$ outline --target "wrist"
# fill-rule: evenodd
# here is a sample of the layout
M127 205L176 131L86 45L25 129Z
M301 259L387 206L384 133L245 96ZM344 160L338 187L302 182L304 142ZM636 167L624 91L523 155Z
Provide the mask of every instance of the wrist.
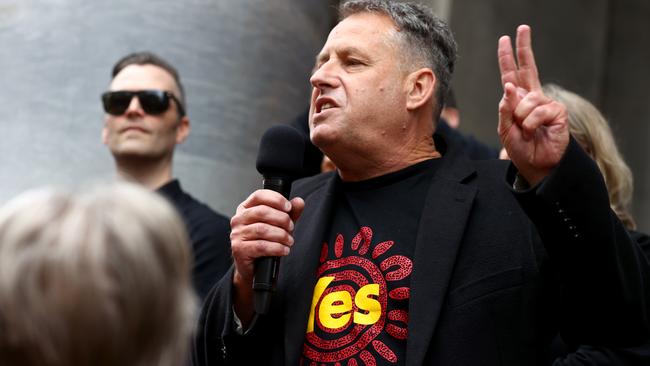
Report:
M523 178L527 184L529 188L537 186L541 182L551 173L552 169L520 169L518 166L518 174L517 174L519 178ZM524 182L520 182L520 184Z
M246 330L255 315L254 308L253 299L252 278L247 278L241 275L240 271L235 270L233 277L233 303L236 316L239 318L244 328Z

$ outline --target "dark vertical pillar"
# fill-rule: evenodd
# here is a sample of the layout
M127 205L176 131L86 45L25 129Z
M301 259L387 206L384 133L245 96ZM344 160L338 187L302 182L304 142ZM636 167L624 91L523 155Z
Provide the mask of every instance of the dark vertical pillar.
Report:
M602 97L602 109L609 119L625 159L634 173L635 183L635 197L633 203L633 213L641 230L650 233L650 92L648 88L650 81L650 13L650 3L646 0L635 0L615 1L611 0L610 5L609 31L606 75L601 93Z

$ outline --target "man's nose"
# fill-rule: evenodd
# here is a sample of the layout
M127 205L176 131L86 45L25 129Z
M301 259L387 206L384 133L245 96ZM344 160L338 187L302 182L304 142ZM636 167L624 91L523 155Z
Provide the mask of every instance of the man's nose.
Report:
M131 100L125 112L126 117L127 116L142 116L145 114L139 101L138 97L135 94L131 99Z
M324 63L317 68L310 78L310 82L313 87L321 89L328 87L335 87L338 85L337 72L337 68L334 61L329 61Z

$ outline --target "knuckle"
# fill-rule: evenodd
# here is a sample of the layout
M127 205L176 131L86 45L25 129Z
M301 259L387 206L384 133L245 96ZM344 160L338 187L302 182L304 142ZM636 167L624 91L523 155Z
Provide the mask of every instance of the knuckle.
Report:
M256 240L254 245L256 253L264 253L267 247L267 243L263 240Z
M546 106L542 105L544 106L539 106L532 111L531 116L533 119L533 121L544 117L547 113L547 106Z
M557 101L554 100L549 103L549 108L556 109L560 111L566 111L566 106L563 104Z
M231 228L236 228L234 227L238 226L240 220L240 216L239 214L235 214L230 220L230 224Z
M246 205L249 200L250 199L246 199L246 200L242 202L237 206L236 211L238 213L243 210L246 209L247 206Z
M230 237L230 241L234 243L234 242L238 241L241 235L241 229L238 227L234 227L236 228L232 228L229 237Z
M251 222L254 218L257 211L257 207L252 207L254 208L249 208L243 211L238 215L241 222Z
M231 246L231 251L234 258L240 258L242 255L242 247L241 243L233 243L232 248Z
M251 213L253 210L252 208L247 208L237 215L236 216L240 218L243 222L244 221L250 217Z
M253 227L254 232L257 237L264 237L269 231L266 225L259 223L257 225L256 223Z
M539 101L543 100L543 94L540 92L536 90L534 90L529 92L528 97L529 97L531 101Z

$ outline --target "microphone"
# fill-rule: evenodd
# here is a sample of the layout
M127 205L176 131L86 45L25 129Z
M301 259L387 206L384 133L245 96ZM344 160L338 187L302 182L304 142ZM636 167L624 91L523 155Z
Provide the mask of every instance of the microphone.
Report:
M257 170L263 177L263 188L278 192L288 199L293 180L300 177L302 171L305 148L305 136L294 128L288 125L276 125L267 130L261 138L256 165ZM254 299L254 306L257 314L268 314L272 295L275 290L278 276L280 257L259 257L255 263L255 272L253 281Z

